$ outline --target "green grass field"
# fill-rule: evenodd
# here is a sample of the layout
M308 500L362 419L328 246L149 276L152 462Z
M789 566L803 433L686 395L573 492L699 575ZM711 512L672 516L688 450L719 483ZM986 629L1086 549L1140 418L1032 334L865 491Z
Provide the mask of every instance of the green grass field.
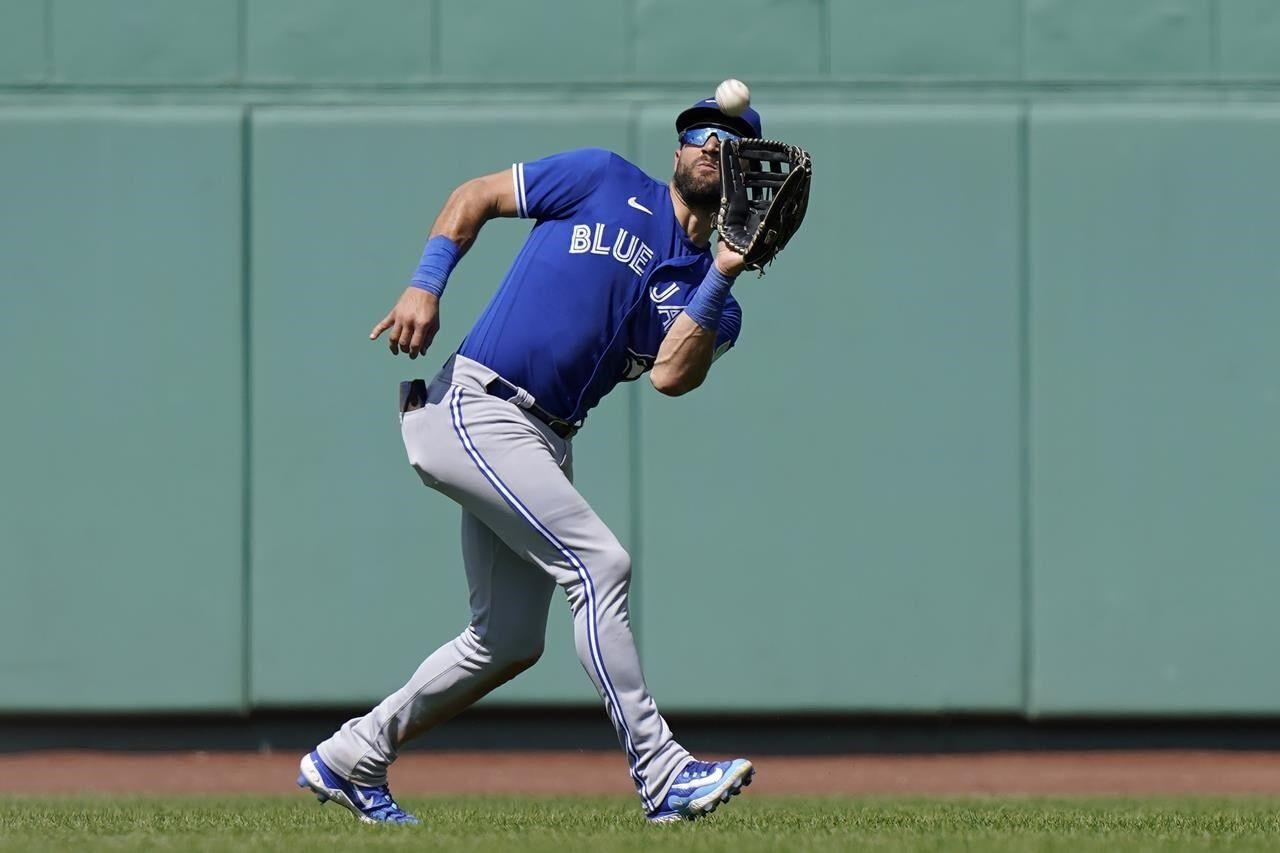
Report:
M697 851L815 851L861 849L880 851L1023 851L1280 850L1280 801L1255 799L984 799L788 798L746 796L702 822L669 826L647 826L630 799L602 798L458 797L403 800L426 821L421 827L359 826L345 810L302 798L0 797L0 850L345 850L564 851L662 850Z

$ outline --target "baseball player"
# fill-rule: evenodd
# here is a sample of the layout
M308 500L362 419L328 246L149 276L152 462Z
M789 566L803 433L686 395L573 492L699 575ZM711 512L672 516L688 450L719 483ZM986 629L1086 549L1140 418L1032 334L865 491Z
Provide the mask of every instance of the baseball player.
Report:
M711 252L712 217L721 202L720 148L727 140L761 136L760 116L752 108L732 118L707 99L678 114L673 178L659 183L618 155L598 148L568 151L468 181L454 190L435 222L413 282L369 337L388 333L390 351L413 359L426 351L439 327L439 302L450 272L490 218L518 216L536 223L501 284L461 346L433 380L401 383L400 419L407 458L424 483L462 506L462 551L470 590L471 622L457 638L430 654L405 685L363 716L351 720L302 759L298 785L338 802L368 822L418 823L391 798L386 772L405 742L444 721L534 664L542 653L549 604L556 585L564 590L572 611L577 652L615 727L648 820L659 822L691 819L714 810L752 780L750 761L698 762L676 740L646 687L629 621L628 597L631 563L627 552L572 484L572 439L589 412L617 384L646 374L662 394L681 395L701 385L713 361L737 342L743 313L729 291L745 260L724 245Z

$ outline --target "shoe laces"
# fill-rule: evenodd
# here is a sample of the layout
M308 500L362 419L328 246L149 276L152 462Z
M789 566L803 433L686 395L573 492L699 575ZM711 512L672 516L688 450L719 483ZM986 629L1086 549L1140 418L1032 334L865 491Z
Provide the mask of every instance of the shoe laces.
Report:
M717 767L717 762L705 762L694 760L679 774L682 781L692 781L710 775Z

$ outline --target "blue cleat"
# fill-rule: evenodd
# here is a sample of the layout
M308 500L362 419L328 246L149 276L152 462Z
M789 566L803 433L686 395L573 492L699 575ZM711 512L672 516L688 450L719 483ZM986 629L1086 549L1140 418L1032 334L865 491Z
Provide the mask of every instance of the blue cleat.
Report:
M387 785L372 787L360 786L340 776L327 766L317 752L313 751L301 759L297 785L301 788L309 788L321 803L332 800L352 811L360 821L367 823L420 824L418 818L400 808L391 795Z
M655 823L666 823L694 819L712 812L723 802L727 803L731 797L740 793L743 787L750 784L755 771L750 761L740 758L729 761L713 762L692 761L678 774L661 806L647 815L649 821Z

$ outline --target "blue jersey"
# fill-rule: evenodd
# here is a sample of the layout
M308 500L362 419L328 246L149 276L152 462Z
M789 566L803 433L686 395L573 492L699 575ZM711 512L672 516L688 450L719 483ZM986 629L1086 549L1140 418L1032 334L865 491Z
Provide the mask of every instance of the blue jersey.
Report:
M578 422L620 381L636 380L652 367L662 339L712 265L711 250L694 245L676 219L668 187L619 156L601 149L580 149L512 166L518 216L536 219L534 227L495 294L458 351L533 394L538 405L566 421ZM736 343L741 323L741 306L729 296L716 337L717 355Z

